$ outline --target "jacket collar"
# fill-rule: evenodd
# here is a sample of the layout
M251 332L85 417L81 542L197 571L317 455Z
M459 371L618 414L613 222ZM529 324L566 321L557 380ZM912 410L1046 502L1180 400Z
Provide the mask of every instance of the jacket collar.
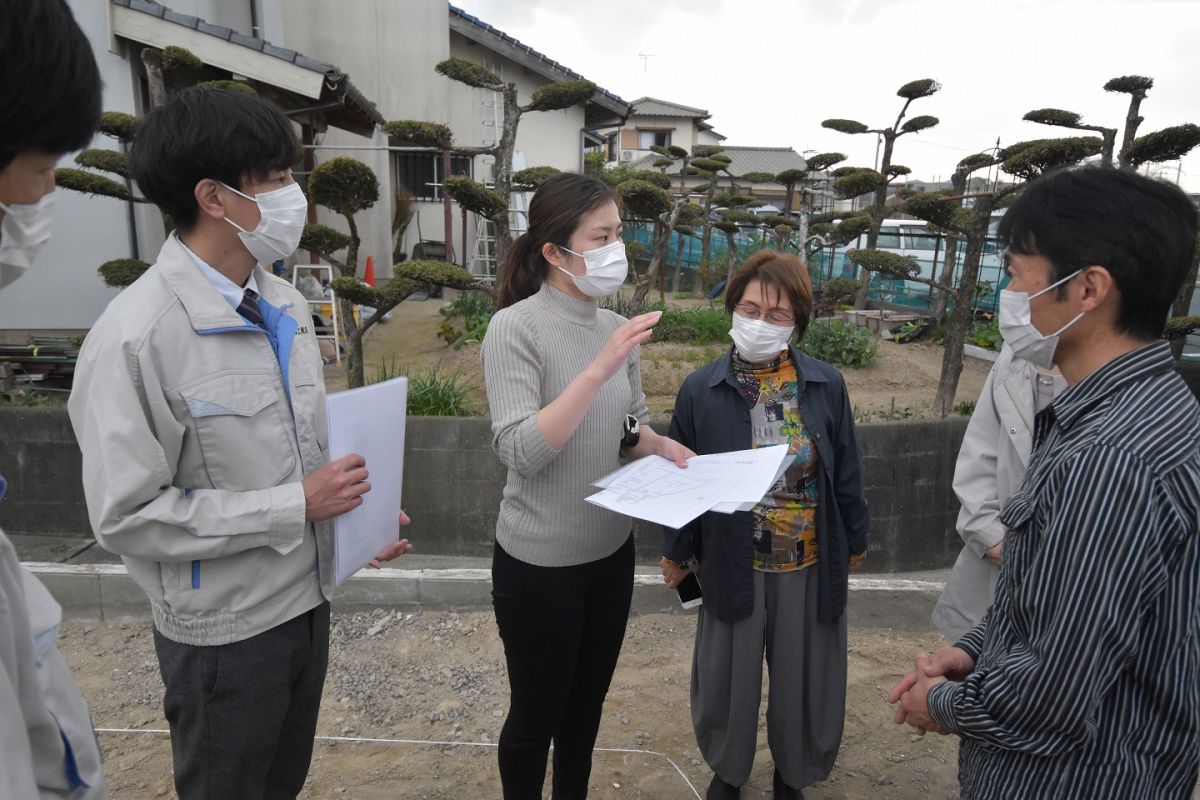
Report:
M1168 342L1160 340L1136 349L1109 362L1056 399L1052 405L1055 420L1063 430L1069 429L1089 408L1133 382L1146 380L1156 375L1172 371L1174 367L1174 358Z
M825 383L829 380L821 371L815 368L815 360L801 352L797 346L789 344L789 351L797 372L798 387L802 392L804 385L808 382L816 382ZM731 345L719 360L714 363L714 367L709 379L709 386L714 387L723 382L737 388L737 383L733 366L733 349Z
M204 276L200 269L179 243L176 233L172 232L163 245L156 262L156 269L179 300L188 315L193 328L197 332L225 328L241 328L249 325L225 299L212 283ZM254 274L261 296L271 305L279 305L280 301L271 278L260 266L256 266Z

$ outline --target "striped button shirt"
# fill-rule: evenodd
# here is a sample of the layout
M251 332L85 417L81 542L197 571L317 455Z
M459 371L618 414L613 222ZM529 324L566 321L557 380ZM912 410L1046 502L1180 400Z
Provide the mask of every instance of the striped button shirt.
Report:
M1190 798L1200 769L1200 448L1200 407L1174 369L1168 344L1158 341L1115 359L1066 392L1037 418L1034 453L1023 486L1001 515L1008 530L995 602L983 622L957 644L976 660L975 670L961 682L946 682L931 689L927 700L933 720L962 737L958 769L962 795L966 800Z

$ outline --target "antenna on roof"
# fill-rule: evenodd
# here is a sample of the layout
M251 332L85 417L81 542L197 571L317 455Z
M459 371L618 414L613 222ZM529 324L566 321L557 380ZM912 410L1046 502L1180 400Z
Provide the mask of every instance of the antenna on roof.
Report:
M647 72L648 62L649 58L655 57L659 54L648 54L643 52L639 52L637 56L643 60L643 66L644 76Z

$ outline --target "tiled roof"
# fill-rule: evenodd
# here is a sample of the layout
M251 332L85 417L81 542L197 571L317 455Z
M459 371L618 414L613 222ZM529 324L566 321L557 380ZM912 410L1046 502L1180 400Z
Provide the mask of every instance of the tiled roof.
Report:
M348 75L333 65L315 60L293 50L278 47L263 39L246 35L226 27L211 24L200 18L176 12L152 0L110 0L113 4L151 15L172 23L251 49L325 76L326 86L334 96L347 102L376 124L382 124L384 120L374 105L351 83Z
M572 80L584 79L583 76L498 29L460 8L450 4L449 9L451 16L458 17L474 26L486 34L527 54L545 67L549 77L559 80L567 79ZM629 104L613 92L597 86L596 94L608 100L612 110L627 116L629 110Z
M669 117L681 117L699 119L704 119L710 116L708 111L650 97L643 97L631 102L634 115Z
M774 175L789 169L806 169L807 165L802 156L790 147L768 147L726 146L720 151L731 159L729 170L734 176L740 176L752 172L766 172ZM639 168L651 168L659 156L649 155L632 162L632 166ZM679 166L678 162L667 170L668 174L678 174Z

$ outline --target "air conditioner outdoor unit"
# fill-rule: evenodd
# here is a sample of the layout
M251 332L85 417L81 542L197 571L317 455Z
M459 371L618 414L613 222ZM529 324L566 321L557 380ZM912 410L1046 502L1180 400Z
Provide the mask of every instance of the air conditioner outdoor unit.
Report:
M625 162L629 162L634 160L634 151L628 150L621 150L620 161Z

